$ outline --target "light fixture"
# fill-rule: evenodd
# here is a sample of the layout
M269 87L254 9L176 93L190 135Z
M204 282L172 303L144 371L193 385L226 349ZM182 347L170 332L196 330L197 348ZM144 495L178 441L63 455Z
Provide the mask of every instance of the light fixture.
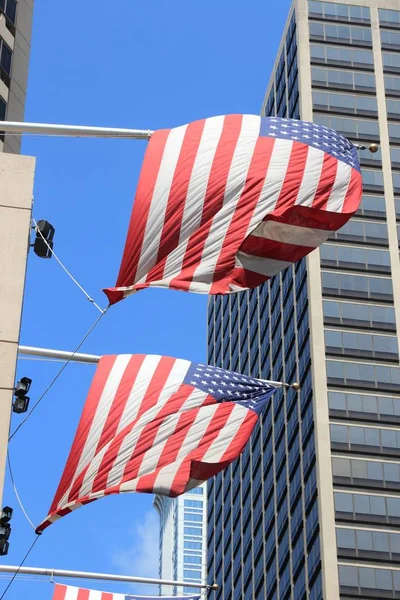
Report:
M1 512L0 521L0 556L4 556L8 554L9 546L8 540L10 536L11 532L11 527L9 523L12 517L13 513L13 509L8 506L4 506Z
M33 247L34 251L36 255L42 258L51 258L52 254L53 244L53 240L55 229L48 221L44 220L38 220L36 228L36 238Z
M13 413L21 414L27 411L28 409L30 398L26 395L29 391L32 381L29 377L24 377L18 381L14 389L14 393L15 399L13 403Z

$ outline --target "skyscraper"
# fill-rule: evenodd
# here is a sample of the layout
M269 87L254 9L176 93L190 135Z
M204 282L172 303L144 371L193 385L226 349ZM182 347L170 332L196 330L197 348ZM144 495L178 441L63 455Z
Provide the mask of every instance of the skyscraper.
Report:
M301 118L334 128L358 143L380 142L379 153L360 152L364 184L363 200L357 215L318 250L255 291L210 299L208 318L209 363L267 379L301 382L301 391L278 391L239 460L208 483L208 579L221 585L214 598L256 600L367 598L400 598L400 373L398 348L400 325L400 274L399 251L400 213L400 0L338 0L334 2L294 0L286 25L262 109L263 116Z
M17 121L23 121L25 104L32 25L32 16L34 0L0 0L0 120ZM19 153L21 143L19 137L9 135L5 136L0 131L0 150L13 153Z
M204 484L176 498L169 498L164 496L156 495L154 501L154 505L160 517L159 556L159 575L162 580L177 580L194 583L204 583L206 579L206 548L207 526L207 491L206 484ZM171 586L160 586L160 594L168 594L172 591L174 595L200 593L200 588L191 587L175 588L171 591Z

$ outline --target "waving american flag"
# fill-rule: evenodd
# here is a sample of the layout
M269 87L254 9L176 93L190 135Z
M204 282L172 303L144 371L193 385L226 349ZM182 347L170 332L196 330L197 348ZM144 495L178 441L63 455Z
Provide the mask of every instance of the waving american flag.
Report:
M83 505L106 495L134 491L160 494L173 497L188 491L225 468L240 454L248 440L260 414L276 388L275 384L223 369L159 355L118 355L101 358L83 411L73 445L48 516L37 528L38 533L55 521Z
M151 137L144 160L116 286L105 290L111 305L140 289L152 286L210 294L223 294L255 287L306 255L326 240L332 232L342 227L357 209L361 199L362 183L356 147L336 131L308 122L277 118L267 118L251 115L229 115L200 120L174 129L157 131Z

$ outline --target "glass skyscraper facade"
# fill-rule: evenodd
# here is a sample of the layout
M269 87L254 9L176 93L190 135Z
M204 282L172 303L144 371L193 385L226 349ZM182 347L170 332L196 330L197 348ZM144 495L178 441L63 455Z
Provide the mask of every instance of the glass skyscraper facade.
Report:
M291 8L262 109L262 115L305 119L334 128L358 144L380 143L379 152L360 151L364 186L362 205L354 218L319 249L254 291L210 298L208 316L208 363L266 379L301 383L300 392L278 390L239 460L208 483L208 582L220 584L215 600L302 600L362 598L400 598L400 374L398 349L400 325L400 2L396 0L322 1L295 0Z
M159 551L159 573L160 579L198 583L204 583L206 579L206 547L207 525L207 491L206 482L200 486L176 498L170 498L165 496L155 495L154 506L159 514L160 520ZM168 586L160 586L160 594L164 595L171 594L176 595L200 593L201 589L194 587L172 588Z
M0 120L17 121L23 121L26 94L32 23L32 17L34 0L0 0ZM5 135L0 130L0 151L19 153L21 143L20 136Z

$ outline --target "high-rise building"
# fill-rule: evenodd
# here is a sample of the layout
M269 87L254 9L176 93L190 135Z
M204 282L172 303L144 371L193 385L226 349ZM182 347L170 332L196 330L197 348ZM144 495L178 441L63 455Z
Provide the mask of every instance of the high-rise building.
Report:
M23 121L26 95L32 24L32 17L34 0L0 0L0 120L17 121ZM13 153L19 153L21 142L19 137L9 135L5 136L0 131L0 150Z
M181 496L174 498L156 495L154 501L154 506L159 514L160 518L159 551L159 578L166 580L183 581L193 583L204 583L206 579L206 569L207 513L207 488L205 483ZM168 586L160 586L160 594L164 595L169 594L180 595L200 593L201 589L196 587L172 588Z
M278 391L239 460L208 483L208 579L221 585L214 599L277 600L334 600L352 598L400 598L400 374L398 349L400 325L400 274L399 251L400 213L400 0L339 0L335 2L294 0L276 59L261 115L300 118L336 129L355 142L380 144L379 153L360 152L364 184L363 202L355 217L323 246L255 291L210 299L208 319L209 363L263 378L301 383L300 393Z

